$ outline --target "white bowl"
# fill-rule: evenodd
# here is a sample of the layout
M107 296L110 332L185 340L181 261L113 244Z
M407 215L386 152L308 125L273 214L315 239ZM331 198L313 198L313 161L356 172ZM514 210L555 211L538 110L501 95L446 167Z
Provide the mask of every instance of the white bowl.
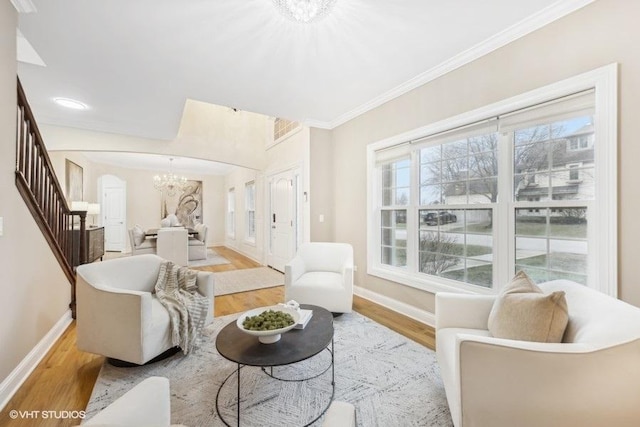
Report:
M237 327L242 331L250 335L257 336L260 342L266 344L274 343L280 340L281 334L293 329L300 319L300 315L298 311L287 306L281 305L276 305L272 306L264 307L250 310L242 314L237 320ZM293 324L284 328L262 331L248 330L244 328L242 324L245 318L258 315L268 310L279 311L290 314L294 320Z

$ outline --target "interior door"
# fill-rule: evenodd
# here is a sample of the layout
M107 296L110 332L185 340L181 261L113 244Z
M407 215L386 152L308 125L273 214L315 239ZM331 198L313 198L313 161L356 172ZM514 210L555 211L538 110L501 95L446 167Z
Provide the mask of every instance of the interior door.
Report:
M105 232L105 251L124 251L126 247L126 189L122 186L108 186L103 188L103 206L104 206L102 218Z
M269 182L270 188L270 245L267 262L269 266L279 271L284 272L284 267L293 257L295 253L295 241L296 219L294 175L292 171L289 171L272 176Z

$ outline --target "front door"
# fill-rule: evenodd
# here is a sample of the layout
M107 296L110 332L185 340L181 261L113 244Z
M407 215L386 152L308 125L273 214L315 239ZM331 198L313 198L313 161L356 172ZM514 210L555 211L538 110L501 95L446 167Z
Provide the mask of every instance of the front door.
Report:
M126 187L124 181L120 182L117 180L107 180L103 181L102 194L103 192L103 207L102 222L105 232L105 251L124 251L126 247Z
M296 248L296 201L295 176L292 170L271 176L269 181L270 201L270 244L267 261L268 265L279 271L284 272L284 266L293 258Z

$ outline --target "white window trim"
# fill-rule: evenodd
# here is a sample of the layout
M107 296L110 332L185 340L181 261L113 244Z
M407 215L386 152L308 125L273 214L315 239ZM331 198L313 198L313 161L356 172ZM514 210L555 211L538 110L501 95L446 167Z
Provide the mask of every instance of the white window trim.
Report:
M256 245L256 236L257 232L256 219L256 184L255 180L245 182L245 231L244 242L249 245L254 246ZM254 229L254 236L249 236L249 224L248 213L249 211L248 207L249 203L247 195L247 189L249 186L253 186L253 195Z
M590 251L591 266L594 270L588 286L616 298L618 289L617 220L617 83L618 64L614 63L516 96L511 98L367 145L367 274L434 293L441 291L464 293L498 293L500 285L490 289L439 278L437 282L410 272L406 269L381 265L378 256L380 238L378 225L380 221L376 190L379 186L376 170L375 157L376 151L463 126L582 91L595 88L595 140L598 144L598 161L594 177L598 202L593 209L588 234L594 235L595 223L600 224L595 239L598 243ZM502 243L508 244L509 236L498 228L496 236ZM513 218L501 218L502 213L497 209L497 223L514 222ZM505 278L496 276L498 284L506 283Z
M236 223L237 218L236 211L236 199L235 188L233 187L228 189L227 196L227 236L232 239L235 239ZM231 212L233 212L233 219L231 219ZM230 199L233 194L233 200Z

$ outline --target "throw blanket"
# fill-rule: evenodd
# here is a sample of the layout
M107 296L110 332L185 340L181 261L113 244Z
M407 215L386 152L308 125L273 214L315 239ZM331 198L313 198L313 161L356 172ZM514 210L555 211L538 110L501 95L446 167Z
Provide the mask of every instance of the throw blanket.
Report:
M155 288L155 292L158 299L168 311L170 317L172 330L172 342L174 346L179 346L183 351L185 355L196 349L200 333L205 323L209 304L208 298L198 292L196 283L197 275L196 271L176 265L169 261L164 261L161 265Z

